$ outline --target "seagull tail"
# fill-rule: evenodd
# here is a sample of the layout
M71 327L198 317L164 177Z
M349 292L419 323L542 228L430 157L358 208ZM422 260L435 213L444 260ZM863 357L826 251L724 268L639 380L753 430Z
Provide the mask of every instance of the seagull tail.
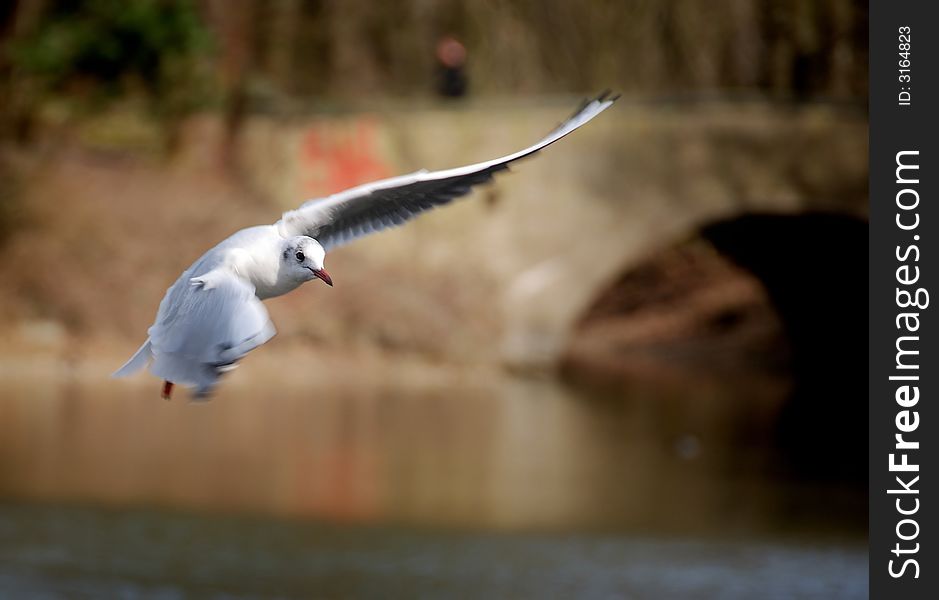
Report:
M124 365L112 374L112 377L124 377L132 374L146 366L152 356L151 349L151 343L149 338Z

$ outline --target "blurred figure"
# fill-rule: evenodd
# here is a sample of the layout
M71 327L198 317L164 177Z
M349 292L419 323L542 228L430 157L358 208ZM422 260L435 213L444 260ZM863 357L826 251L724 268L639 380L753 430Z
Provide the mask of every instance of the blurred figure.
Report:
M451 35L445 35L439 39L436 48L436 55L438 67L437 90L442 97L457 98L465 95L468 87L465 71L465 67L467 52L465 47L461 42Z

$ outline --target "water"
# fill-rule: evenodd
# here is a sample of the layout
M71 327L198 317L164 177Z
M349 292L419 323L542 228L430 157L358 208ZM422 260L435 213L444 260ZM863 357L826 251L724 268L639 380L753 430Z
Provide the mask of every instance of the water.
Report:
M0 508L0 596L7 598L324 598L454 597L459 598L867 598L867 555L864 547L662 539L613 536L475 533L363 526L342 526L257 519L212 517L137 511L112 512L88 509L8 505Z
M784 397L776 388L750 385L743 393L718 385L640 387L614 394L586 394L549 379L516 378L497 373L402 365L320 377L308 371L292 377L260 365L248 376L233 377L217 400L203 405L159 401L154 381L117 385L98 376L104 369L79 367L70 371L10 369L4 373L6 395L0 401L0 500L0 597L219 597L412 597L858 598L867 596L864 492L843 484L794 478L773 442L773 426Z

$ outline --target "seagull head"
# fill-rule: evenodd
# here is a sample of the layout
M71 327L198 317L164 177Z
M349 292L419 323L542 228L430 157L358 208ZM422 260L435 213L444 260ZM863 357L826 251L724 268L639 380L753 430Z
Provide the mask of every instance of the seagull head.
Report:
M324 267L325 251L321 245L313 238L306 236L297 236L286 240L282 254L282 266L296 279L303 281L309 281L315 279L320 279L330 286L334 285L332 279Z

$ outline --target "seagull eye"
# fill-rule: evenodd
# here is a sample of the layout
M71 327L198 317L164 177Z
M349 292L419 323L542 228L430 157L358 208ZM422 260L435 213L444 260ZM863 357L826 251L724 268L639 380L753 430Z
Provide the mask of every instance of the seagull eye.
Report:
M297 260L302 263L305 257L302 251L298 251L295 255Z

